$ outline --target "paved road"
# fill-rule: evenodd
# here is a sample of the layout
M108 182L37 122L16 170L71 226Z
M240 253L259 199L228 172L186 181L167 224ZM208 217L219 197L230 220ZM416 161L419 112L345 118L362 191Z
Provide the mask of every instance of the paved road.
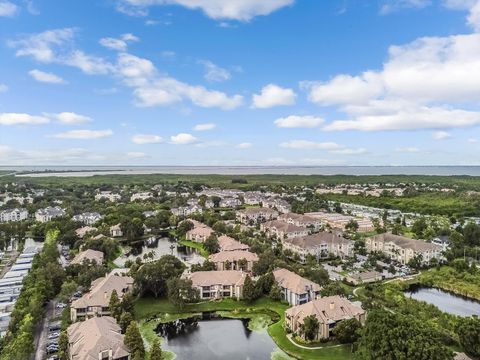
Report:
M55 305L53 300L47 304L46 308L46 312L40 324L38 324L35 333L36 344L35 345L35 353L34 360L44 360L46 357L45 349L46 347L47 339L49 324L49 320L54 317L55 313Z

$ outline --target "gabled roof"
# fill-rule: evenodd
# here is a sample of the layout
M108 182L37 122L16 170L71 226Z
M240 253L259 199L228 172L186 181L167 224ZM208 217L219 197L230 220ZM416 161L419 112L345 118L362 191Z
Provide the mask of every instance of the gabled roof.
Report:
M121 333L121 329L117 324L114 318L106 316L104 317L94 317L82 322L78 322L73 324L68 327L67 331L70 347L70 355L72 360L99 360L99 355L102 351L111 350L116 358L129 356L129 350L124 343L124 337Z
M72 260L71 264L81 264L86 260L94 261L98 264L102 264L104 259L104 255L103 252L95 250L89 249L86 250L81 252Z
M234 251L224 251L210 255L209 260L215 263L220 262L231 261L229 262L238 261L244 259L255 262L259 260L257 254L247 251L236 250Z
M438 250L439 252L443 248L439 245L434 244L421 240L412 239L402 236L396 235L389 233L384 233L382 234L376 235L371 238L373 241L391 242L398 246L402 248L411 249L415 251L433 251Z
M324 297L320 299L314 300L301 305L295 306L286 310L286 316L295 317L301 324L304 318L311 315L315 315L320 322L326 324L330 322L335 322L355 317L365 313L365 310L355 305L346 299L337 295L334 296Z
M285 239L284 241L296 246L300 247L304 249L314 248L322 244L327 244L334 245L332 244L345 245L353 245L353 242L335 234L327 232L318 233L306 236L290 238L291 239Z
M194 272L189 275L189 278L192 280L193 286L201 286L224 285L243 285L247 274L241 271L229 270L224 270L222 271L204 271Z
M293 272L283 268L273 270L273 274L277 283L278 283L280 287L288 289L294 293L299 294L307 293L306 292L311 289L316 292L321 290L321 286L305 278L304 278Z
M218 237L218 241L221 251L226 251L245 250L249 250L249 246L238 241L230 237L225 235L222 235Z

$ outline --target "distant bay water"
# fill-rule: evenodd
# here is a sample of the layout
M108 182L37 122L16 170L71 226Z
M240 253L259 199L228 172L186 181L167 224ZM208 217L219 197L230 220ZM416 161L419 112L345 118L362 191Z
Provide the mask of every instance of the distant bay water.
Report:
M13 166L0 166L0 172L9 170L24 173L16 176L43 177L48 176L71 177L81 177L99 175L111 175L115 174L126 175L169 174L176 174L193 175L197 174L242 175L259 175L263 174L284 175L396 175L427 175L448 176L457 175L480 176L480 166L303 166L299 167L291 166L136 166Z

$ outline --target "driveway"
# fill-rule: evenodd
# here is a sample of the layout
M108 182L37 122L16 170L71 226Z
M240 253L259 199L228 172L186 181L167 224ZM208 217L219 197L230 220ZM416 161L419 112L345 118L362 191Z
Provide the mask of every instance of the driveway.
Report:
M45 350L46 348L49 325L49 320L55 316L55 304L53 300L48 303L46 307L46 311L45 315L40 323L37 327L35 331L35 338L36 342L35 347L35 353L34 360L43 360L46 358L46 354Z

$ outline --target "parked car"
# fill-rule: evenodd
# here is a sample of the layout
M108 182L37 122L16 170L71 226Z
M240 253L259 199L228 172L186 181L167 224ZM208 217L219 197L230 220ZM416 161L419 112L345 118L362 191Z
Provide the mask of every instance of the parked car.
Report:
M61 330L61 325L59 324L51 324L49 327L49 331L52 332L57 332Z
M60 332L53 332L48 335L48 339L55 339L59 337L60 336Z
M56 308L61 309L65 308L66 306L67 308L67 304L63 303L58 303L56 306Z
M51 354L59 351L59 346L57 345L49 345L51 346L47 346L46 351L47 354Z

